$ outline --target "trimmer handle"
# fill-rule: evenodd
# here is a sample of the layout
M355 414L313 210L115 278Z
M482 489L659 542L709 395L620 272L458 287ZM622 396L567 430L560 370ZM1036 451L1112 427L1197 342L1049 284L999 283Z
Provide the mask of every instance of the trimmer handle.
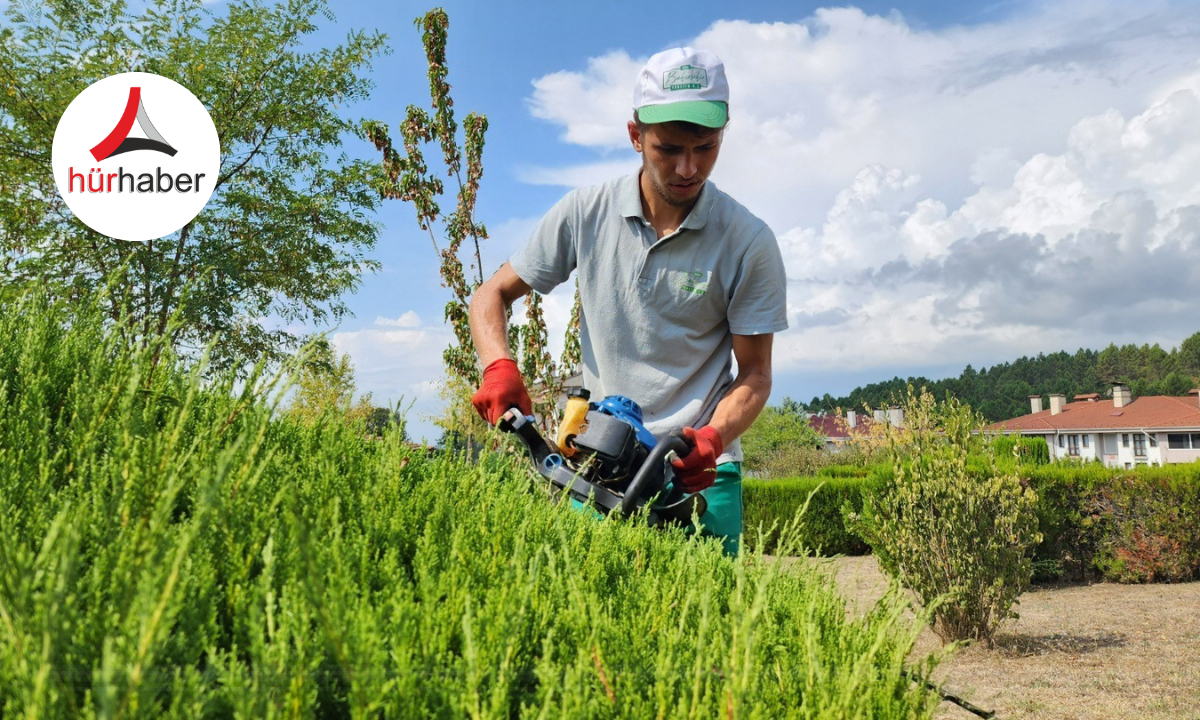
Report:
M546 464L546 459L557 452L545 439L538 430L533 417L524 415L518 408L514 407L506 411L497 422L497 427L504 432L514 433L527 448L539 471L545 474L550 470Z
M674 456L686 455L694 447L680 432L676 431L659 440L627 487L620 508L623 515L628 516L637 511L640 501L659 493L664 489L666 482L667 465ZM671 496L683 494L676 488L672 488Z

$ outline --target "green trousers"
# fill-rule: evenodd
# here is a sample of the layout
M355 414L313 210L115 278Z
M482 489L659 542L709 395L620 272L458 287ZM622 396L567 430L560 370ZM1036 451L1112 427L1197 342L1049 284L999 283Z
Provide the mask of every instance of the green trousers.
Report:
M742 530L743 513L741 464L737 462L721 463L717 468L717 476L713 486L700 492L707 502L707 511L699 518L701 536L713 536L721 539L725 553L734 557L738 555Z
M716 469L716 477L714 485L700 493L706 500L707 510L699 519L701 537L719 537L726 555L736 557L739 551L743 516L741 463L730 462L719 465ZM586 507L578 501L571 499L571 506L583 511ZM603 518L600 512L590 511L599 519ZM695 532L696 527L688 527L689 532Z

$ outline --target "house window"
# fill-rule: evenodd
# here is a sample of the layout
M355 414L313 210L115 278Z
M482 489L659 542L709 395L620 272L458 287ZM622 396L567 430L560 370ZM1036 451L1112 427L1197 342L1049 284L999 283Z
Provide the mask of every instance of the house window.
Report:
M1090 444L1090 435L1082 435L1082 448L1089 448Z
M1188 433L1171 433L1167 435L1169 449L1187 449L1200 448L1200 433L1186 434Z
M1149 444L1153 449L1158 447L1157 435L1149 435Z
M1072 456L1079 456L1079 435L1067 435L1068 454Z
M1133 445L1135 457L1145 457L1146 453L1145 440L1145 436L1141 434L1135 434L1133 437Z
M1060 448L1064 448L1065 446L1065 436L1059 435L1058 438L1058 447Z
M1122 441L1122 447L1128 448L1130 445L1130 436L1128 433L1124 433L1121 435Z

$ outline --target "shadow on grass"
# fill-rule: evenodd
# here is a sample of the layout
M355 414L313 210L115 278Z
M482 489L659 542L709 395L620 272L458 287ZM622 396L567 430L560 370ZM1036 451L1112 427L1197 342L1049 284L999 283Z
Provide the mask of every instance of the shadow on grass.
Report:
M995 639L996 650L1005 655L1012 657L1021 657L1054 654L1085 654L1104 649L1124 647L1127 643L1127 638L1124 634L1107 632L1090 635L1065 634L1059 633L1044 635L1010 634L998 634Z

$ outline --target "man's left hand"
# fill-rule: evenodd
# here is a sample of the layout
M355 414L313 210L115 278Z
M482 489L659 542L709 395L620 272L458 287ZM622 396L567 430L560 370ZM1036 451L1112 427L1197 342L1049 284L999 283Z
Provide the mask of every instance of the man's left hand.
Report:
M685 457L675 459L672 464L675 470L676 479L687 493L695 493L708 488L714 484L716 477L716 460L723 452L723 443L717 430L709 424L697 430L689 427L682 430L683 437L692 445L692 449Z

